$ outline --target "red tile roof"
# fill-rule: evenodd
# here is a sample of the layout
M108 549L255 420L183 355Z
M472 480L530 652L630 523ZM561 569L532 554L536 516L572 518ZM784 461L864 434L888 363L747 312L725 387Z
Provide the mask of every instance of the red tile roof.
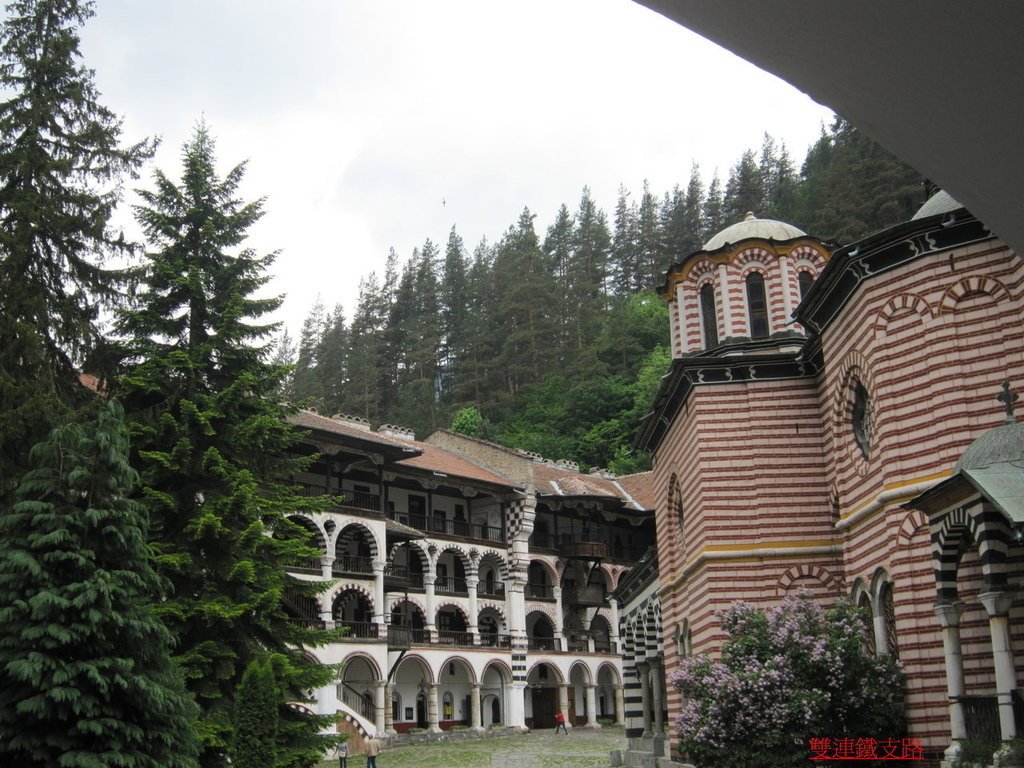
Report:
M615 481L642 508L652 511L656 509L656 494L652 482L652 471L618 477Z
M423 470L466 480L505 486L510 489L515 486L508 478L493 472L470 460L434 445L411 440L406 443L422 452L420 455L399 461L397 465Z

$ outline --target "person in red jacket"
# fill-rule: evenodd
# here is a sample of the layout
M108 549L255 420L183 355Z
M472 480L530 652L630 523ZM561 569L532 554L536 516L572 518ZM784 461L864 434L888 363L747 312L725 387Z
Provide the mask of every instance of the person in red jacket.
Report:
M556 734L560 726L566 735L568 734L565 718L561 710L557 710L555 714L556 730Z

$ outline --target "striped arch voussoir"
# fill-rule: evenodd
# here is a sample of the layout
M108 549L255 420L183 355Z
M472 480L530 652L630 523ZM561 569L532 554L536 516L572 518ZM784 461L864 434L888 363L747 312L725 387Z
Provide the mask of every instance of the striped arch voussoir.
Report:
M389 613L397 606L407 602L419 610L422 616L426 619L427 615L424 604L413 596L391 598L388 602L387 609Z
M839 592L839 585L834 577L825 569L816 565L805 564L791 567L781 576L777 584L777 595L782 596L786 595L795 581L800 578L810 577L816 579L831 592Z
M368 542L371 550L371 558L378 559L381 549L373 532L365 524L358 522L351 522L341 527L336 533L333 542L335 547L345 534L352 531L358 531L363 534L364 539Z
M339 583L330 589L330 601L332 606L344 592L356 592L366 599L372 611L374 607L374 600L373 595L367 587L363 585L354 583Z
M891 318L897 314L909 311L917 315L926 321L932 318L932 311L926 300L916 294L902 294L893 298L881 309L875 322L874 333L876 338L884 335L888 327Z
M752 270L760 271L766 273L770 271L773 257L768 251L758 248L752 248L742 251L733 261L734 267L740 270L742 278L746 276Z
M940 302L940 311L944 313L953 311L960 300L969 295L982 294L991 296L1000 303L1010 300L1010 293L1004 285L993 278L985 276L970 276L959 281L947 289Z

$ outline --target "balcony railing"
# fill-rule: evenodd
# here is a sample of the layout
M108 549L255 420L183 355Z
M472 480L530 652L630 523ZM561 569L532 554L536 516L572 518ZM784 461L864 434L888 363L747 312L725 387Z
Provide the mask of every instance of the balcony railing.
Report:
M554 651L556 648L556 642L554 638L544 638L530 637L528 640L528 649L532 651Z
M595 638L594 645L595 652L600 653L611 653L612 649L610 640L606 638Z
M407 566L389 564L385 566L384 573L385 590L395 592L407 589L422 590L424 587L424 578L422 572L411 572Z
M293 624L309 629L325 629L325 622L321 619L317 618L299 617L289 617L288 621Z
M492 584L485 582L480 582L477 589L478 597L504 599L505 597L505 585L501 582L496 582Z
M545 584L528 583L526 587L526 597L530 599L554 600L553 586Z
M455 536L499 543L504 541L503 530L499 527L495 527L484 524L408 513L396 511L392 511L387 514L391 519L425 532L437 533L447 536Z
M560 548L560 552L564 557L573 558L581 558L590 560L595 559L603 559L608 557L608 546L605 542L591 541L572 541L568 542L563 542Z
M346 555L334 558L333 571L336 574L373 574L372 558L365 557Z
M580 652L585 652L589 651L589 646L587 638L583 637L570 637L567 641L567 646L569 651Z
M287 566L289 570L303 573L320 575L323 571L319 558L313 558L315 559L301 560Z
M337 496L337 505L372 511L380 511L381 507L379 494L348 490L329 489L321 485L306 483L299 484L301 495L307 497L317 497L325 495Z
M473 646L473 638L471 633L465 631L445 630L438 630L438 643L444 645L467 646Z
M435 589L438 593L443 594L468 595L468 586L465 578L453 577L437 577L435 580Z
M487 633L480 633L480 645L485 647L500 648L507 648L511 647L511 636Z
M380 635L379 630L379 625L372 622L350 622L339 619L335 619L337 627L343 627L348 630L345 635L345 639L379 639Z

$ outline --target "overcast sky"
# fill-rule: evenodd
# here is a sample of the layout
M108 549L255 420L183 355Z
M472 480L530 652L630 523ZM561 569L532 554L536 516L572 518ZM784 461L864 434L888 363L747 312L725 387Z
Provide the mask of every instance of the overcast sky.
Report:
M83 54L95 73L104 104L124 117L126 138L162 137L155 165L178 179L181 146L202 116L216 137L222 172L242 160L250 161L243 194L268 197L266 217L253 229L250 243L260 251L281 250L272 289L288 295L281 316L294 334L318 293L328 307L340 301L351 318L360 276L381 270L390 246L404 259L428 237L443 248L453 224L471 249L484 237L495 241L529 206L541 237L563 201L574 211L585 185L611 217L621 182L638 198L645 178L658 196L677 183L685 185L695 160L707 178L717 169L723 180L743 149L759 147L765 131L783 141L798 162L832 114L787 84L629 0L175 0L97 0L96 14L83 31ZM140 182L148 186L151 167Z

